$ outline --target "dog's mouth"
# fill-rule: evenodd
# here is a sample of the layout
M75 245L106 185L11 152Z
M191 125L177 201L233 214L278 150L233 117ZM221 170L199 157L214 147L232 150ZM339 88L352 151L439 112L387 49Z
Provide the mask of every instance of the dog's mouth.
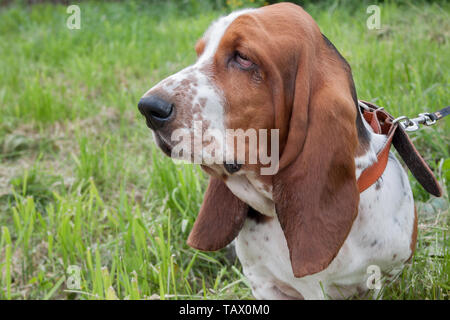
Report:
M160 131L156 130L152 130L155 142L160 149L162 150L165 155L171 158L174 158L174 154L172 154L173 148L172 144L165 139L164 135ZM235 161L228 164L225 160L222 165L219 163L214 166L209 165L206 167L215 167L215 170L223 173L223 169L224 170L230 175L240 171L243 165ZM191 158L193 158L189 160L194 161L194 155L190 154ZM220 166L222 169L219 169ZM175 159L177 158L175 155ZM201 166L204 167L206 166Z
M241 169L242 165L243 164L233 163L229 164L225 162L224 165L225 170L230 174L232 174L239 171Z
M154 137L155 141L158 146L163 152L163 153L169 157L171 157L172 149L172 148L161 136L157 131L153 130L152 130Z
M263 223L272 219L272 217L267 216L261 213L250 206L248 206L247 214L247 218L254 220L257 223Z

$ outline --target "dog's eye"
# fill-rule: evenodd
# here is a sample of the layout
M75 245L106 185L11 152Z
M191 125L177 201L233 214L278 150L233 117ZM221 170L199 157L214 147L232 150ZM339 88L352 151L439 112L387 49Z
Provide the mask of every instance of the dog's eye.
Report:
M254 66L254 63L247 57L239 52L236 52L235 57L234 59L241 69L248 70Z

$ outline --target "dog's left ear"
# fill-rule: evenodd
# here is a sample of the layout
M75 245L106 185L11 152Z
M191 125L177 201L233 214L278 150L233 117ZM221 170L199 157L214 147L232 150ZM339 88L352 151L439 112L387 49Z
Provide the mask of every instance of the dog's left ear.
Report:
M193 248L205 251L213 251L221 249L230 243L238 234L242 227L247 215L248 206L234 195L220 178L211 176L207 190L198 216L195 223L186 243Z

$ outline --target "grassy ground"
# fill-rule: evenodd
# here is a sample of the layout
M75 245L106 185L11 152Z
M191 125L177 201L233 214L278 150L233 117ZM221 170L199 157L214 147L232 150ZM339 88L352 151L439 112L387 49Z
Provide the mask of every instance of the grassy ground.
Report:
M185 242L201 203L206 177L196 166L175 165L153 146L150 133L135 106L140 96L157 81L195 61L194 44L211 21L225 12L203 2L190 1L191 5L127 3L100 3L82 2L81 7L81 30L66 29L66 7L59 5L36 5L29 7L13 4L0 8L0 297L9 299L174 298L244 299L252 297L239 264L224 251L206 254L189 248ZM337 2L306 6L321 28L352 66L359 97L379 104L395 115L413 116L424 110L435 110L449 104L450 31L449 4L396 4L389 2L380 5L382 29L370 31L366 29L366 4L341 5ZM450 252L448 196L440 199L430 198L411 177L419 213L419 240L416 255L399 280L385 286L385 299L448 299L450 295ZM411 135L447 192L450 179L449 119ZM73 279L67 268L74 265L80 267L81 287L68 291Z

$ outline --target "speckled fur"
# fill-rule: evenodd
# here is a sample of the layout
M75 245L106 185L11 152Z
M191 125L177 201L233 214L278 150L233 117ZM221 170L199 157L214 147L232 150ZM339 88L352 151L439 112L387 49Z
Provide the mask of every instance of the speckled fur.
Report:
M323 299L327 298L340 299L368 293L366 282L368 278L367 267L371 265L378 265L386 278L391 279L397 275L413 252L410 247L414 221L414 203L407 175L395 157L391 152L386 170L378 181L361 194L358 215L347 238L336 257L326 269L318 273L301 278L295 278L292 272L287 244L277 218L266 219L263 224L248 218L236 241L236 253L243 266L243 270L251 285L254 296L259 299ZM368 153L373 153L381 147L384 141L382 137L371 133L371 147ZM371 162L366 159L374 159L373 154L366 154L364 158L355 159L357 167L367 167Z

